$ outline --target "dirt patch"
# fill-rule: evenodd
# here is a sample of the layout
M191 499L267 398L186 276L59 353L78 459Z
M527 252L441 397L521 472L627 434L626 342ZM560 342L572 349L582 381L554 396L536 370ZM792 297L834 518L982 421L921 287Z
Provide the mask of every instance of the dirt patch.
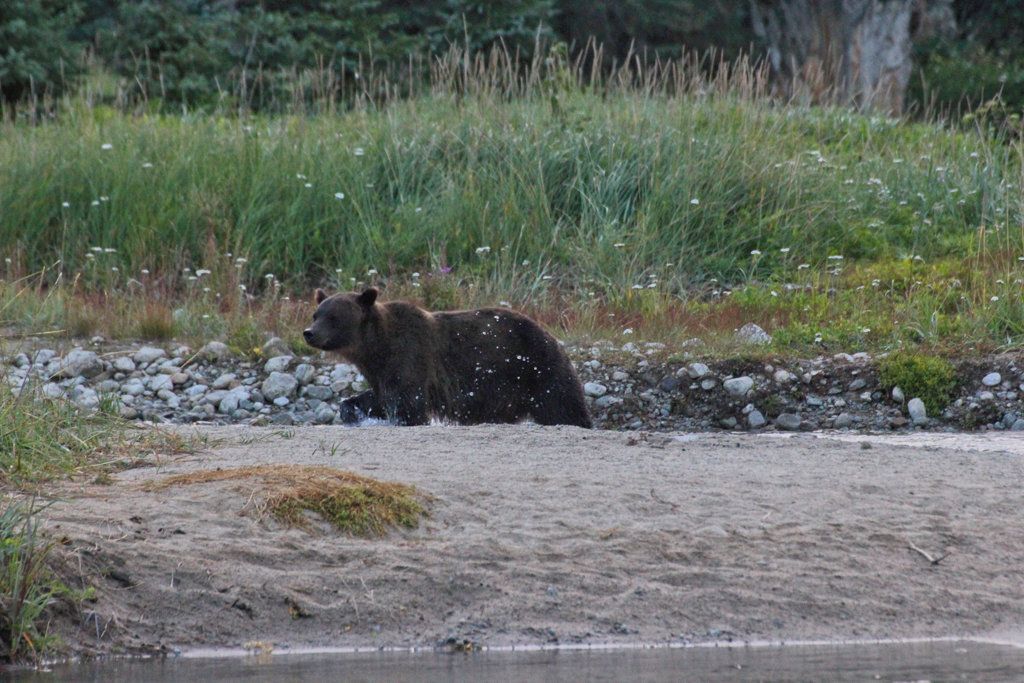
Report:
M57 620L64 638L81 652L206 646L239 646L250 641L308 646L408 647L463 642L487 645L893 637L1020 634L1024 621L1024 530L1018 521L1024 504L1024 443L1006 433L932 441L918 434L899 444L851 434L843 441L798 434L787 438L732 434L621 433L523 426L363 428L314 427L282 431L238 426L202 429L219 446L207 452L164 460L162 467L119 472L110 486L65 487L47 513L46 530L60 541L71 583L94 583L98 599L80 615ZM430 515L416 528L397 527L381 538L362 538L328 529L318 535L246 511L249 492L232 480L145 490L142 483L163 477L209 477L196 472L269 466L338 467L357 475L407 483L432 494Z

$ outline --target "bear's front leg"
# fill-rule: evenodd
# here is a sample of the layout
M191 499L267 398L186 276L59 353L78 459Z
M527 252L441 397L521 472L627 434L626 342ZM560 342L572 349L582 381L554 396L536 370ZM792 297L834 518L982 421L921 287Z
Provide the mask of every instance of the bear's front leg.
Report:
M383 418L383 412L380 407L373 389L362 392L344 400L340 404L340 418L343 424L355 424L368 417Z

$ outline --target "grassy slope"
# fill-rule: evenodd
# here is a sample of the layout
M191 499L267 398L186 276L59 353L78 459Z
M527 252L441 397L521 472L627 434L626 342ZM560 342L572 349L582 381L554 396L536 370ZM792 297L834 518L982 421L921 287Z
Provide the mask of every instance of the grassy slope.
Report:
M1013 345L1024 335L1019 256L1024 255L1021 146L984 137L835 110L789 108L733 96L664 96L622 91L600 96L571 89L553 98L429 97L350 114L239 120L212 116L136 117L75 103L54 123L36 127L7 124L0 139L0 245L9 259L7 280L61 263L65 282L77 277L76 292L109 301L136 297L131 322L156 298L188 295L168 334L224 335L224 311L238 309L239 284L250 293L300 291L314 283L342 287L375 280L436 307L507 300L573 332L621 332L628 327L652 337L720 334L751 318L776 329L782 347L806 347L821 335L837 344L868 346L917 341ZM0 299L0 318L22 322L38 308L11 302L21 283ZM67 307L50 297L50 324L69 328ZM118 334L140 334L126 322Z

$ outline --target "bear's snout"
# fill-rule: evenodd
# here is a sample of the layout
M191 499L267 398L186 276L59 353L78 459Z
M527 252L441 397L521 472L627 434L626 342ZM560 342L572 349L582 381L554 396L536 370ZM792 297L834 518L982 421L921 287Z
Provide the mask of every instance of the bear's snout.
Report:
M313 332L311 328L308 328L303 331L304 340L308 343L312 344L313 336Z

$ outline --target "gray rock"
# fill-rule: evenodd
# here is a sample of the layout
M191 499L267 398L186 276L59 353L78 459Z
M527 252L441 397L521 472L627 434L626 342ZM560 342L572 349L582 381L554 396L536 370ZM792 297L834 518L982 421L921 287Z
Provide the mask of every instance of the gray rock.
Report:
M663 392L669 393L678 389L680 385L680 381L678 378L671 376L665 376L658 385L658 389Z
M81 408L90 410L99 407L100 399L96 391L88 387L78 386L71 392L71 399Z
M762 427L766 424L766 419L760 411L753 409L747 416L747 420L748 426L752 429L758 429Z
M284 356L290 356L292 352L288 345L284 341L278 337L272 337L262 346L262 356L269 358Z
M45 397L53 399L62 397L64 394L64 389L57 383L50 382L43 385L41 392Z
M1002 378L1000 372L991 372L983 377L982 382L983 386L991 387L998 386L1002 382Z
M315 375L315 368L311 365L307 363L302 363L296 367L293 374L298 382L302 385L309 384L313 379Z
M226 390L215 390L213 391L208 391L203 398L203 402L216 407L230 392Z
M166 352L162 348L145 346L136 351L132 359L138 364L148 364L166 356Z
M718 385L718 381L712 378L708 378L702 380L700 385L703 390L708 391L712 390Z
M291 375L277 371L271 373L264 381L261 386L262 395L267 399L276 403L276 399L284 397L287 398L294 395L298 384L297 380Z
M173 381L169 375L161 374L156 374L151 377L148 382L148 388L154 392L158 392L165 389L169 390L173 389Z
M358 373L358 371L354 366L344 363L340 363L335 365L330 374L330 378L332 382L337 381L345 381L349 382L353 381Z
M901 404L905 401L905 395L903 391L900 387L897 386L892 389L891 395L893 400Z
M741 376L724 380L722 384L727 393L734 398L742 398L752 389L754 382L749 376Z
M605 395L595 399L595 406L600 409L605 409L623 402L621 398L610 395Z
M73 349L61 359L58 374L63 377L74 377L79 376L87 378L95 377L104 371L104 365L95 352L78 349Z
M628 373L621 371L616 371L612 373L612 380L617 381L624 381L629 379Z
M196 384L192 386L185 389L183 393L186 397L191 398L195 398L201 396L207 392L208 388L206 385Z
M311 398L323 401L330 400L334 395L334 393L330 387L317 385L313 385L311 386L307 386L304 390L304 395Z
M336 409L328 403L321 403L314 411L314 422L318 424L329 424L334 421L338 414Z
M211 386L214 390L223 389L229 389L236 380L236 375L233 373L223 373L216 378L212 383Z
M849 428L853 423L853 416L846 412L843 412L836 416L833 426L838 429Z
M290 399L286 396L279 396L273 399L273 404L279 407L283 407L289 405Z
M294 357L290 355L274 356L265 362L264 371L268 373L283 372L288 369L294 359Z
M917 398L911 398L907 405L907 411L911 420L914 425L921 425L927 423L928 420L926 407L921 399Z
M1024 432L1024 418L1016 420L1010 427L1010 431L1019 431Z
M705 363L696 362L687 366L687 374L693 379L698 379L703 377L709 373L710 369Z
M774 423L778 428L787 431L797 431L800 429L802 422L801 416L791 413L782 413L775 418Z
M48 349L39 349L33 354L32 359L33 364L39 366L44 366L57 356L56 350Z
M982 391L977 394L979 400L987 401L991 401L995 399L995 395L990 391Z
M136 364L132 359L127 356L121 356L113 360L112 367L117 371L127 373L135 372Z
M583 387L585 394L592 397L600 397L607 393L607 387L597 382L586 382Z
M172 383L176 386L184 385L191 379L188 373L178 372L170 375Z
M734 336L735 340L741 343L759 345L766 345L771 343L772 337L764 330L759 326L753 323L747 323L737 330Z
M128 395L135 396L142 395L145 391L145 387L140 379L134 379L128 382L127 382L121 386L121 392Z
M819 407L823 406L824 402L820 397L814 396L807 396L805 401L808 406L813 407Z
M231 357L231 352L227 345L222 342L216 341L211 341L203 346L199 351L199 355L203 358L210 361L222 361Z
M784 369L779 369L774 372L773 377L774 381L778 384L789 384L797 379L796 375Z
M867 383L863 378L857 378L851 382L848 386L848 391L858 391L866 387Z

